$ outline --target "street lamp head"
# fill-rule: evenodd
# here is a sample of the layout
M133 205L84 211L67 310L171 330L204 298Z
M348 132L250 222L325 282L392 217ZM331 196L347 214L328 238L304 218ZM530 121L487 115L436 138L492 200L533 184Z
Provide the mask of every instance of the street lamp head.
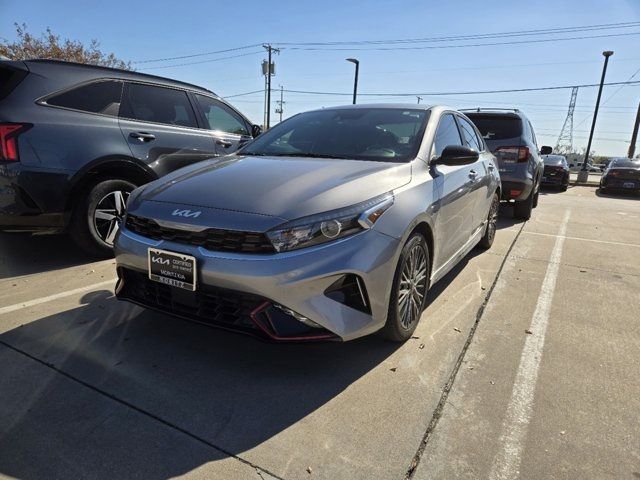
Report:
M602 53L605 57L609 57L613 55L614 53L614 51L605 51Z
M347 58L346 61L356 64L359 64L359 60L358 60L354 58Z

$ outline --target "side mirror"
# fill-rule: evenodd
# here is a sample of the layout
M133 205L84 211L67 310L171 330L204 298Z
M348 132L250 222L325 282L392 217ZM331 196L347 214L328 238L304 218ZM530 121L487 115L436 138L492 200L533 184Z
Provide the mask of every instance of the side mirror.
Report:
M252 124L251 133L252 137L255 138L261 134L262 132L262 128L258 125L254 124L253 126Z
M466 146L454 145L448 145L443 151L440 157L433 160L431 164L440 164L453 166L470 164L478 160L479 156L478 152Z
M553 150L552 147L548 146L542 146L540 152L543 155L547 155L551 154Z

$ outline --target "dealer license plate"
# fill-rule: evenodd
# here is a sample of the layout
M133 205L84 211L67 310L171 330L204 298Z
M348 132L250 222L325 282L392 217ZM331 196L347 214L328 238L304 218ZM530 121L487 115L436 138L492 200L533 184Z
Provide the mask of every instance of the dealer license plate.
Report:
M186 290L195 291L196 287L196 260L193 256L151 248L148 248L148 271L150 280Z

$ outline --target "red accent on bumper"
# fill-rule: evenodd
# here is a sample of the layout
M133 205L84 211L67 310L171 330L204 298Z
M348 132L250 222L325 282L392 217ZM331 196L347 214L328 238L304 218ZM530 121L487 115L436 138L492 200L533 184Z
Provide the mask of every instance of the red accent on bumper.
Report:
M264 312L272 303L265 301L250 313L250 317L257 327L265 333L270 339L277 341L289 341L293 342L302 341L309 341L322 340L337 339L338 337L334 334L322 332L316 335L309 335L284 337L277 335L274 330L265 324L258 316L261 312L264 314L269 322L269 325L272 325L271 319L268 312Z

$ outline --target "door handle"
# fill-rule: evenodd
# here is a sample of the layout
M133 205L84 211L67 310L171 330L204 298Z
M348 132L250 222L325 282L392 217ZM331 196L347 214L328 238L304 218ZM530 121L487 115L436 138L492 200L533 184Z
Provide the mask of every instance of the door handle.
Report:
M231 147L233 143L230 141L222 139L217 139L216 142L216 144L221 146L225 148L227 148Z
M493 171L495 168L493 164L494 163L489 163L488 165L488 169L491 171Z
M477 172L475 170L471 170L468 175L469 177L470 178L475 181L477 177Z
M132 138L138 139L142 142L147 142L155 140L155 135L149 133L143 132L131 132L129 136Z

